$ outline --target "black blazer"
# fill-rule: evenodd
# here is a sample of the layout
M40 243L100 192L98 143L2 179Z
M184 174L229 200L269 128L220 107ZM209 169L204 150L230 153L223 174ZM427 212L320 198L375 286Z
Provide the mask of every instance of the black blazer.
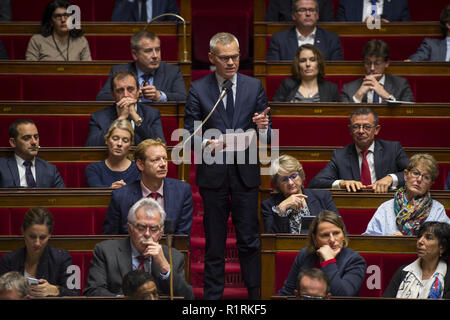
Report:
M273 97L272 101L286 102L290 102L294 97L298 89L301 84L301 80L299 80L292 78L285 78ZM334 83L326 81L318 81L318 89L320 98L320 102L339 102L339 91L338 86Z
M279 193L273 195L261 203L261 212L264 222L264 229L266 233L290 233L289 217L281 217L272 211L272 207L276 206L286 199L283 194ZM303 189L303 193L307 196L306 202L309 210L312 216L316 216L323 210L329 210L338 213L338 211L332 199L330 191L326 190Z
M267 8L266 12L265 21L283 21L292 22L292 4L293 0L271 0ZM334 21L334 14L333 5L331 0L318 0L319 10L319 21Z
M47 245L43 252L38 265L36 276L37 279L45 279L51 284L59 287L59 296L76 296L80 294L79 289L68 289L68 282L71 283L70 278L73 273L67 273L68 267L72 265L72 259L68 251ZM24 275L24 268L26 253L26 248L23 247L11 252L9 252L3 255L0 261L0 275L1 275L10 271L16 271Z

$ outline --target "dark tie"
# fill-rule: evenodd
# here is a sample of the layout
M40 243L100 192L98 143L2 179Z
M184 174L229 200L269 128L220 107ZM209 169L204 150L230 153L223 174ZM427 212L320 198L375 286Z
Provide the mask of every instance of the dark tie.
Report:
M371 0L372 8L371 14L372 16L376 16L376 6L377 0Z
M373 103L377 103L381 102L379 100L379 96L376 91L374 91L373 98Z
M367 150L366 151L362 151L362 155L361 174L361 183L364 185L371 185L371 177L370 170L367 159L367 154L371 151Z
M28 187L34 188L35 186L36 188L36 183L31 170L32 162L30 161L26 161L22 164L26 167L26 170L25 175Z
M234 104L233 91L234 90L230 89L227 94L226 112L230 123L232 123L233 119L234 109Z
M151 85L151 84L149 80L151 80L149 79L153 77L153 74L149 73L145 73L147 74L142 74L141 77L143 80L142 86L144 86L146 82L147 83L150 85Z
M140 21L147 22L148 18L147 20L147 13L146 0L141 0L141 8L140 17Z
M158 199L159 195L157 192L151 192L149 196L147 196L152 198L156 201Z
M137 270L144 270L145 272L144 264L147 260L148 259L144 258L144 256L138 256L137 259L139 262L139 266L138 264Z

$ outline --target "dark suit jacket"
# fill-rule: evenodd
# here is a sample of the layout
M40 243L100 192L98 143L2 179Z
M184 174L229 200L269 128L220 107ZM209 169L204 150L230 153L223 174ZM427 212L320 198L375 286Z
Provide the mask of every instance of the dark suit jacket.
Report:
M265 21L292 21L292 0L271 0L268 7L266 12ZM331 0L318 0L319 8L319 21L334 21L334 12L332 2Z
M384 87L386 91L394 96L396 100L414 102L415 100L411 88L407 79L389 74L385 74L385 82ZM343 85L341 92L341 102L353 102L353 96L357 91L360 87L363 81L363 78L358 79ZM368 97L364 96L362 102L367 102L367 98Z
M389 21L411 21L410 13L408 6L408 0L395 0L387 1L385 0L383 4L383 17ZM337 16L336 21L347 21L362 22L363 0L340 0L338 8Z
M286 60L292 60L298 47L298 41L296 35L295 27L276 33L272 35L266 59L269 61ZM325 60L343 60L343 56L341 44L339 36L327 30L317 27L314 44L321 52L323 55Z
M128 272L132 270L132 251L129 237L121 239L107 240L96 244L86 285L83 294L87 296L113 296L123 294L122 289L122 279ZM173 270L170 271L173 272L174 296L182 296L186 299L194 299L192 288L186 281L184 270L184 258L183 254L174 248L172 248ZM160 276L160 269L153 261L151 264L153 278L155 279L156 285L160 294L170 294L170 279L162 280ZM168 246L162 245L165 257L169 261Z
M166 219L172 219L175 230L174 234L190 234L193 217L193 204L191 188L187 183L171 178L165 178L163 187L164 199L164 209L166 213ZM103 224L103 234L127 234L127 219L129 210L136 202L142 198L142 190L140 184L140 179L123 187L113 190L110 203Z
M293 99L298 89L301 84L301 81L291 78L286 78L280 85L272 100L272 101L289 102ZM334 83L326 81L318 81L318 89L320 98L320 102L339 102L339 91L338 86Z
M425 38L421 45L415 53L408 58L412 61L440 61L445 62L447 51L447 47L446 38L442 39Z
M122 22L126 22L141 21L138 9L138 0L131 2L128 0L115 0L115 3L112 16L111 21ZM152 0L152 16L155 17L164 13L174 13L179 15L179 11L176 5L176 0ZM174 17L169 16L167 17L162 17L156 21L177 21L178 19Z
M160 111L150 106L139 103L137 105L137 112L143 120L142 126L134 128L134 144L137 145L144 140L151 138L153 139L160 138L165 141L162 127ZM91 115L89 125L89 133L85 146L105 146L104 136L108 131L110 126L118 117L116 106L112 105L96 112Z
M360 181L360 168L357 153L354 142L342 148L336 149L333 153L332 158L325 168L320 171L311 181L308 186L310 188L331 188L334 181L339 179ZM398 186L404 185L404 175L403 171L407 166L409 159L400 143L395 141L375 140L374 159L375 170L377 179L380 179L389 174L396 174L398 181Z
M278 205L286 199L282 193L276 193L261 203L261 214L264 221L265 233L290 233L289 217L281 217L272 211L272 207ZM327 190L322 190L304 189L302 193L309 197L306 200L308 208L312 216L316 216L323 210L329 210L338 213L338 211L332 199L331 193Z
M268 106L268 102L264 90L260 81L256 79L237 73L237 86L234 115L232 123L229 123L225 108L222 101L218 107L202 128L203 134L209 129L215 129L225 134L227 129L242 129L244 132L250 129L258 130L256 126L252 121L254 113L262 113ZM184 125L185 129L192 133L194 130L194 121L203 121L212 109L219 96L219 89L215 75L215 72L192 83L191 84L187 101L185 107L185 112ZM204 161L197 165L196 182L198 186L208 188L217 188L221 186L226 176L226 165L214 163L206 165ZM238 170L244 184L249 188L253 188L260 185L260 169L258 164L250 164L248 160L243 164L237 164ZM271 119L269 123L268 133L269 139L271 134ZM194 142L201 144L201 138ZM248 155L247 149L246 156Z
M179 67L161 62L159 68L155 71L153 85L159 90L166 94L168 101L186 101L186 92L185 85L181 71ZM121 69L127 69L137 75L136 62L131 62L127 64L116 65L112 67L108 78L101 91L97 94L96 99L98 101L113 101L113 98L111 94L111 80L115 72Z
M3 60L8 60L9 58L9 57L3 44L1 40L0 41L0 59Z
M36 188L65 188L65 185L62 179L56 166L36 156L35 167L36 165ZM19 175L16 160L14 156L10 157L0 158L0 187L5 188L19 188L20 184Z
M75 296L80 294L79 289L69 289L67 284L71 282L69 278L73 275L68 267L72 265L72 258L68 251L47 245L43 252L38 265L36 273L36 279L45 279L51 284L59 287L59 296ZM4 254L0 262L0 275L10 271L16 271L24 275L25 266L26 248L23 247Z

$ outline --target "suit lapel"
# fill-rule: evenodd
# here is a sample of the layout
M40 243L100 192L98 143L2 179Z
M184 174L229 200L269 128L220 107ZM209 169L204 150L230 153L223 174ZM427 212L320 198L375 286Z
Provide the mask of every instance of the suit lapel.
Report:
M383 86L386 91L395 95L394 91L395 92L396 92L395 88L394 88L391 76L389 74L385 74L385 81L384 86Z
M172 189L170 185L170 181L168 179L164 179L163 194L164 192L164 209L166 213L171 212L172 206L172 205L176 199L172 200Z
M360 174L361 176L360 170L358 157L358 153L357 155L355 144L353 143L350 148L349 151L348 156L348 160L350 164L352 173L352 175L354 178L354 180L360 181Z
M17 164L15 157L14 156L7 159L9 160L7 161L10 172L14 182L14 186L16 187L20 187L20 182L19 175L18 171Z
M122 278L130 271L132 270L131 253L131 246L130 241L131 241L129 237L122 239L119 241L119 245L117 249L117 253L116 257L119 271L120 271L121 277Z
M234 103L234 111L232 124L231 128L235 128L238 121L239 114L241 114L240 111L240 105L243 105L239 102L244 99L243 98L243 93L246 92L246 84L242 79L241 75L238 72L236 79L236 97Z
M362 21L363 2L364 1L356 1L352 0L352 4L353 14L357 19L355 20L359 21ZM386 3L386 1L383 2Z
M44 177L45 179L44 172L46 171L42 162L37 158L35 158L35 163L36 181L36 187L41 187L44 183Z
M213 103L215 103L219 97L220 93L217 80L215 74L216 73L213 73L210 79L211 80L209 85L210 87L210 92ZM229 123L228 117L222 100L217 107L217 110L221 117L227 128L231 128L231 123Z
M376 140L375 139L374 154L374 163L376 179L380 179L383 174L384 169L383 171L382 165L383 161L382 162L383 152L383 148L380 143Z
M446 57L447 50L446 39L445 37L444 39L438 42L438 52L439 58L438 56L438 61L445 61Z

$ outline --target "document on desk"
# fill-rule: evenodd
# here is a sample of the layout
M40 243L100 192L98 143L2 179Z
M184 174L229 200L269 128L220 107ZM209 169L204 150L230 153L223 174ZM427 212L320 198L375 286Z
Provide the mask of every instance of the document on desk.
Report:
M257 141L252 139L256 139L256 131L250 130L246 132L236 133L231 133L223 134L219 137L219 141L224 143L225 147L222 151L229 152L245 151L251 145Z

